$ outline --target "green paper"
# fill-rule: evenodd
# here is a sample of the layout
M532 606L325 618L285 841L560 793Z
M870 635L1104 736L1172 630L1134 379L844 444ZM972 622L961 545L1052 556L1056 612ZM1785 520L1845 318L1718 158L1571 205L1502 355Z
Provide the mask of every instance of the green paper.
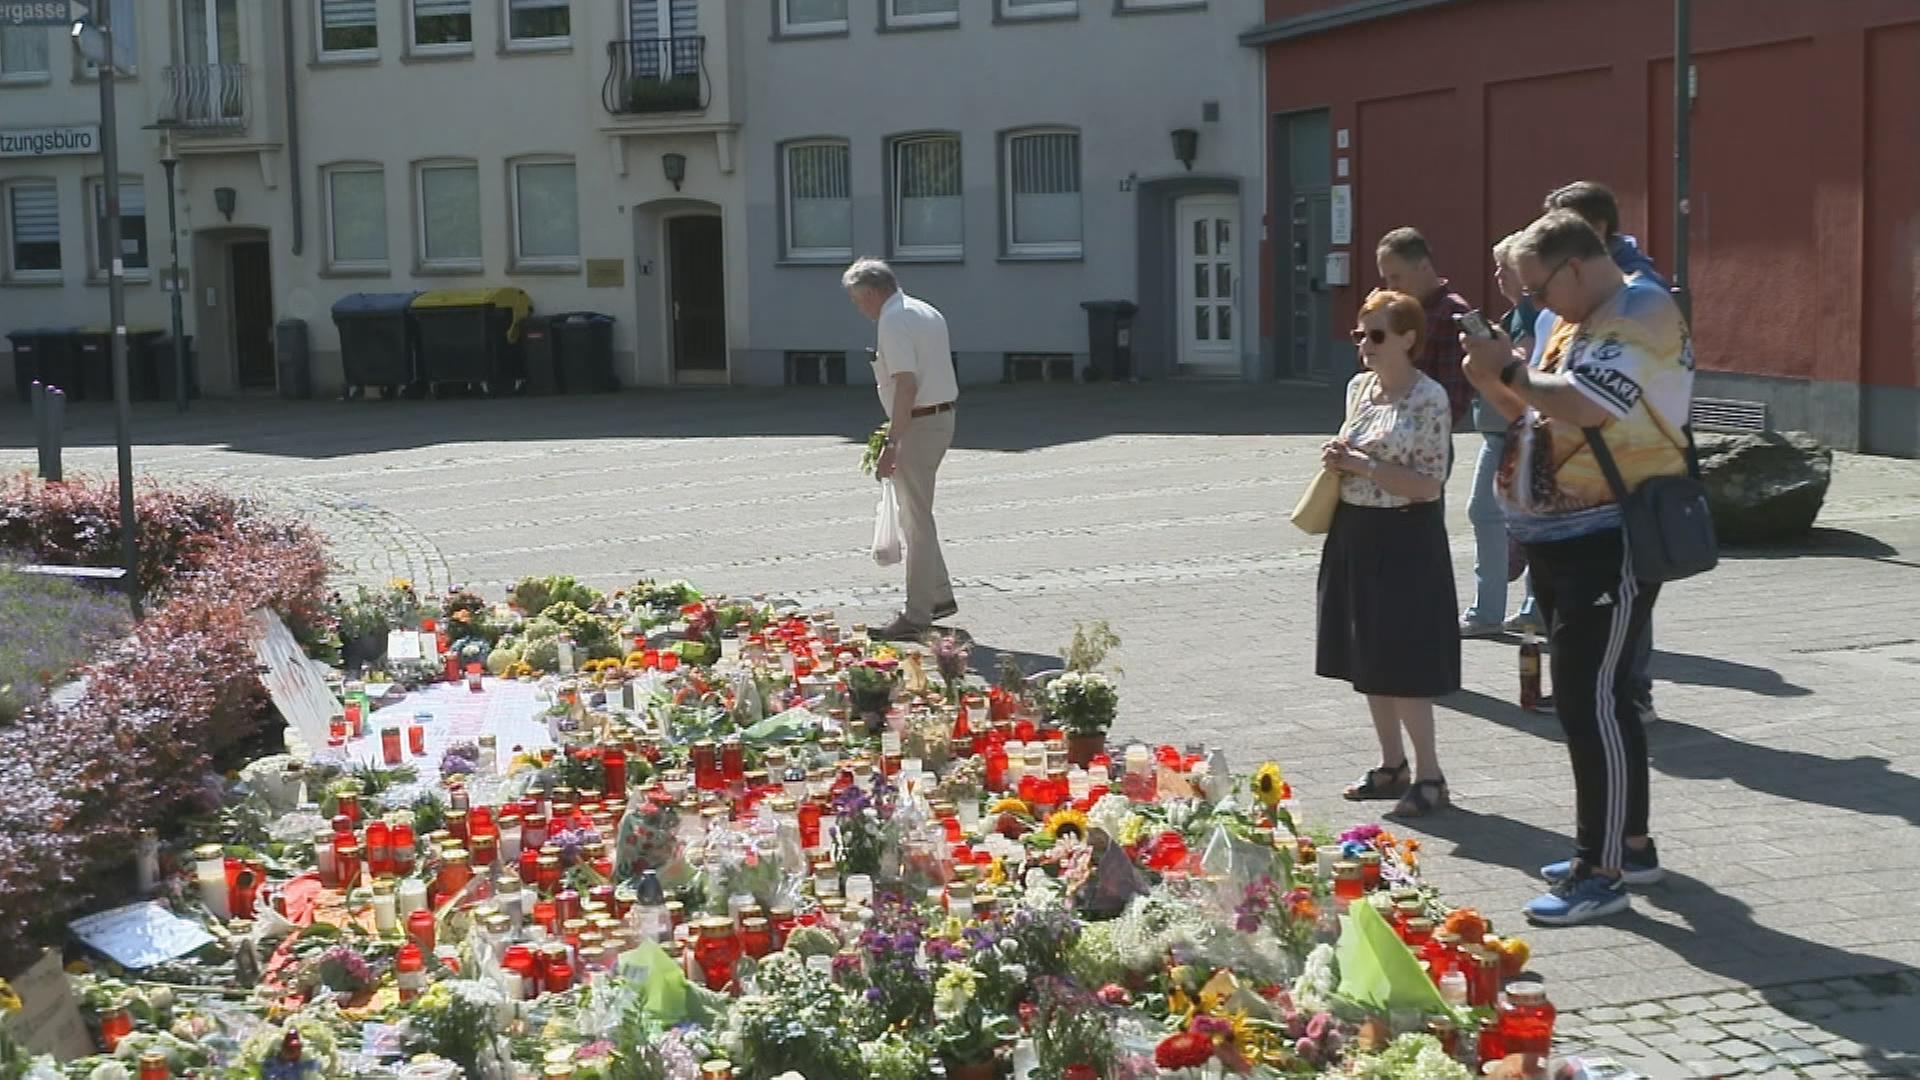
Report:
M663 1027L670 1027L686 1019L688 1014L688 982L681 968L661 946L653 942L645 942L619 956L618 966L622 975L642 980L640 988L643 1014Z
M795 707L784 712L761 720L743 731L743 738L754 743L800 741L817 729L819 719L804 707Z
M1350 905L1348 915L1341 917L1342 931L1336 950L1341 979L1337 995L1371 1012L1385 1014L1397 1011L1417 1011L1424 1015L1445 1013L1448 1007L1416 958L1370 902L1362 901Z

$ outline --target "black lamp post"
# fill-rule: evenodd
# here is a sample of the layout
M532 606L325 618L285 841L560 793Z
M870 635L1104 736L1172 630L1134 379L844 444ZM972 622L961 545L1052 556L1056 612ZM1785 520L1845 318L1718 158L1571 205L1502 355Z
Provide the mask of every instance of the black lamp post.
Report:
M173 341L175 410L183 414L188 408L189 386L187 373L188 351L184 334L183 303L183 287L179 254L177 221L176 170L179 163L171 122L158 125L160 133L160 161L165 175L171 267L171 328Z

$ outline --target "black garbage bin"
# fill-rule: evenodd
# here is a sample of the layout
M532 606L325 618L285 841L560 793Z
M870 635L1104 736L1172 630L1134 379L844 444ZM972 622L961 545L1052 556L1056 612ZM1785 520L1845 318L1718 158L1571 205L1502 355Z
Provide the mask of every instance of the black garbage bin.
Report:
M70 395L86 401L109 402L115 400L112 355L112 330L88 328L75 332L75 372L71 379L76 385L68 390ZM137 400L150 363L150 345L164 333L156 329L129 329L127 337L127 362L130 400Z
M387 396L419 380L415 336L407 311L419 292L355 293L335 303L330 312L339 335L344 379L349 397L361 395L367 387L379 387Z
M34 328L11 331L7 334L13 359L13 378L15 394L20 401L28 402L31 384L37 381L67 389L72 381L73 330L64 328Z
M481 385L494 396L510 392L527 376L522 336L523 324L532 304L522 289L508 288L427 291L414 299L408 311L417 336L419 369L422 380L437 387L446 384Z
M1089 365L1086 376L1089 381L1100 379L1127 380L1133 378L1131 339L1133 318L1138 309L1134 303L1124 300L1084 301L1081 306L1088 312L1089 344Z
M150 381L147 400L174 401L176 394L176 367L180 353L184 353L186 368L187 396L190 400L199 398L200 392L193 335L185 335L183 349L176 351L176 341L170 336L162 336L153 342L149 351L150 360L147 369Z
M615 320L610 316L593 312L573 312L549 317L550 331L558 346L556 350L559 367L559 380L562 391L569 394L610 392L617 387L613 366L612 329Z
M561 393L560 359L558 354L560 345L551 323L559 316L530 315L522 323L522 339L526 372L526 387L529 394L543 396Z
M133 401L170 400L172 396L171 385L162 390L157 383L155 345L166 337L165 332L155 329L129 330L127 341L127 359L129 386L129 399Z
M287 318L275 323L275 349L278 388L281 398L291 400L305 400L312 397L313 387L309 327L303 319Z

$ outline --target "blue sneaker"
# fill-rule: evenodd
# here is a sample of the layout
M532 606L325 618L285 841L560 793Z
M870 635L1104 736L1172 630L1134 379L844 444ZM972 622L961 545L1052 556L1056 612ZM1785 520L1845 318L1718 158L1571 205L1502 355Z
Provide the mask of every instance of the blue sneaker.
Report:
M1554 885L1548 893L1536 898L1525 906L1524 913L1532 923L1549 925L1574 925L1625 911L1631 906L1624 882L1593 874L1583 874Z
M1625 849L1622 879L1628 885L1642 886L1656 883L1663 878L1664 872L1659 863L1654 841L1649 839L1647 846L1637 851L1629 847ZM1550 885L1558 885L1572 877L1573 860L1564 860L1541 868L1541 876Z

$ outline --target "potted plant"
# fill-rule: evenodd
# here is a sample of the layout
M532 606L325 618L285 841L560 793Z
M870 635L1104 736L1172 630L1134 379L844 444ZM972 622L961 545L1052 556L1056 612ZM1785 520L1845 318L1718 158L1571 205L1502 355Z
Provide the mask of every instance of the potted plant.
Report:
M853 711L865 720L871 732L877 733L884 725L886 716L891 704L893 692L899 681L899 668L895 662L887 660L867 660L852 665L846 672L847 691Z
M1105 752L1107 734L1117 714L1118 693L1111 680L1097 672L1068 671L1051 681L1046 688L1047 711L1066 729L1068 758L1071 763L1084 768L1097 756Z
M994 1080L999 1066L999 1050L1015 1034L1016 1024L1011 1016L990 1011L979 990L980 976L966 964L950 962L935 984L933 1012L937 1022L934 1037L949 1080Z

